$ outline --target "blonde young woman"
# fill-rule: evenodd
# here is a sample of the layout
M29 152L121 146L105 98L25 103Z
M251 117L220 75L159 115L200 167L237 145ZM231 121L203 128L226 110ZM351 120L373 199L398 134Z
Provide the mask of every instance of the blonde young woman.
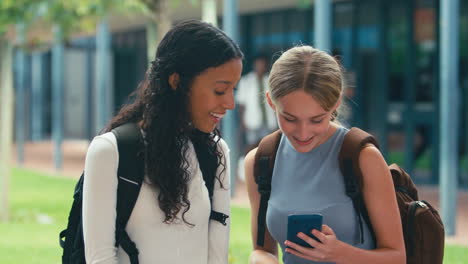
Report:
M250 257L250 263L278 263L278 243L283 253L284 264L333 263L385 263L392 264L405 263L405 250L400 217L396 201L391 175L386 163L378 149L371 145L364 148L359 157L359 162L363 175L363 195L375 235L375 242L368 227L364 222L364 242L354 239L359 231L356 214L352 201L346 194L343 179L338 162L338 153L348 129L336 122L343 92L343 73L340 66L334 58L324 52L309 46L293 47L282 54L272 67L269 80L270 88L266 94L267 102L275 112L282 135L277 152L271 186L271 195L269 199L266 220L267 225L264 246L257 246L257 220L260 197L254 177L254 160L257 149L252 150L246 157L245 171L252 214L251 223L254 249ZM305 248L286 239L287 215L299 212L305 214L322 213L324 221L321 231L311 229L311 234L299 233L297 236L315 248ZM319 243L308 236L312 234L321 241Z

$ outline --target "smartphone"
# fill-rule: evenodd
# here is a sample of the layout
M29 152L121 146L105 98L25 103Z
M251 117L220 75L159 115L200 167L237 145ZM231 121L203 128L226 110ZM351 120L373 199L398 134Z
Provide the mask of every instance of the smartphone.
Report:
M296 235L300 232L305 234L318 241L319 241L315 236L310 233L314 229L321 231L323 216L320 214L293 214L288 216L287 231L287 240L308 248L314 248Z

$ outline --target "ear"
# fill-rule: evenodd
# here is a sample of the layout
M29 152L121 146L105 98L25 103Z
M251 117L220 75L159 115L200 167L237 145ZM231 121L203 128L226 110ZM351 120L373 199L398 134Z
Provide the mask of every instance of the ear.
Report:
M276 107L271 98L270 93L268 90L266 93L267 102L268 104L273 110L274 111L276 112Z
M179 83L180 77L178 73L172 73L169 77L168 82L172 89L175 90L176 90Z

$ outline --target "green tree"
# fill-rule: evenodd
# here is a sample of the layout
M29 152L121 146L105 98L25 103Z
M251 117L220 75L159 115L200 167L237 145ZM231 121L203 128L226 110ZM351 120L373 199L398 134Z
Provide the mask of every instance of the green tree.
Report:
M54 31L54 41L63 42L75 32L95 32L97 24L111 14L143 14L149 18L147 25L148 59L153 58L156 47L162 37L171 27L170 10L179 4L181 0L52 0L0 0L0 124L2 128L0 132L0 220L8 220L8 189L11 167L9 159L12 147L13 130L14 98L12 64L13 44L18 45L22 48L34 48L35 42L26 38L28 30L38 25ZM192 5L198 4L198 0L188 0ZM15 32L15 26L22 29Z
M0 0L0 124L1 128L0 133L0 220L7 221L9 217L8 193L11 170L10 156L12 147L13 129L14 99L12 61L14 34L16 39L16 44L23 48L28 47L26 37L28 29L38 22L44 27L55 27L59 29L54 31L59 36L64 36L58 41L62 41L76 31L94 31L97 24L103 16L112 12L136 12L147 13L147 6L138 1L126 0L69 0L65 1L61 0ZM14 32L15 26L24 29Z
M12 33L12 29L14 25L29 23L33 19L37 2L24 0L2 0L0 3L0 91L0 127L2 128L0 131L0 221L8 221L9 215L9 205L8 201L9 187L9 181L11 173L10 155L12 146L13 122L13 99L14 97L12 76L13 78L12 61L12 57L13 51L11 38L7 38L7 33Z
M147 13L150 18L146 25L147 39L147 55L148 61L152 60L155 54L156 48L158 44L166 32L170 29L171 25L170 15L169 0L139 0L139 2L145 6Z
M83 31L88 32L94 32L97 24L106 16L113 13L128 14L134 14L138 13L143 14L149 13L147 7L139 1L133 0L69 0L65 1L61 0L41 0L41 9L45 11L39 16L51 25L60 25L63 29L64 33L64 37L69 37L71 33Z

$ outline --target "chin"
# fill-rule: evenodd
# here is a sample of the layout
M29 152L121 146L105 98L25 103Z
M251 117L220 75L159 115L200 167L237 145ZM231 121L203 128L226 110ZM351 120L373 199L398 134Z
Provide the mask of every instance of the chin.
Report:
M313 149L310 147L308 147L296 146L295 149L297 152L304 153L308 152Z
M312 143L306 146L303 146L294 144L293 146L296 151L301 153L305 153L311 151L316 145Z
M196 126L196 128L202 132L206 133L210 133L214 131L215 127L216 126L211 126L208 125L204 126Z

